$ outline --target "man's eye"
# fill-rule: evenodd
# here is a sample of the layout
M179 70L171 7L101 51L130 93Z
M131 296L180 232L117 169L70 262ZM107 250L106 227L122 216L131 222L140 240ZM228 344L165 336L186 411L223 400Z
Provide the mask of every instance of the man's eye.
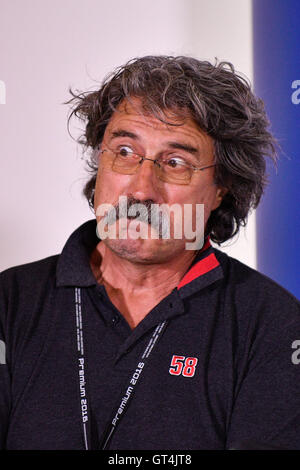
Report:
M186 166L186 164L185 160L179 157L169 157L163 162L169 167L174 168L179 167Z
M126 157L131 156L135 153L133 151L130 147L126 146L123 146L119 147L118 151L119 155L123 156L121 157Z

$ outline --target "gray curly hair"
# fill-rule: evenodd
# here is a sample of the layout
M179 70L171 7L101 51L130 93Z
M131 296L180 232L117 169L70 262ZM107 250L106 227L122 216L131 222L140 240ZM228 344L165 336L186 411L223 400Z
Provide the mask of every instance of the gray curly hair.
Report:
M246 222L250 210L258 205L267 182L266 173L266 156L276 162L276 142L268 129L269 124L262 100L255 97L247 80L236 72L232 64L228 62L218 62L214 65L209 62L183 56L148 56L133 59L117 69L105 79L98 91L75 93L70 89L72 97L67 103L73 105L68 121L68 126L72 115L86 122L85 132L78 140L85 150L91 150L87 162L91 175L82 192L93 206L93 195L98 167L98 161L95 151L101 143L107 124L117 107L125 98L139 97L146 111L166 123L165 110L172 111L177 116L190 116L200 128L213 138L216 164L215 177L216 184L228 190L220 206L212 212L207 223L206 232L214 242L220 244L233 237Z

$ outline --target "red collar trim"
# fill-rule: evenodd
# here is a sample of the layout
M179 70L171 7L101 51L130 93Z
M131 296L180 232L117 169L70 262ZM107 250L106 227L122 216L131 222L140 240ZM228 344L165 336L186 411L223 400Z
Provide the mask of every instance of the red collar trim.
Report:
M220 264L216 257L214 253L212 253L206 257L198 262L187 272L178 285L177 288L178 290L198 277L203 275L214 269L220 265ZM201 250L201 252L205 251L211 246L209 238Z
M208 237L205 243L200 251L201 252L205 251L209 248L211 247L210 238Z

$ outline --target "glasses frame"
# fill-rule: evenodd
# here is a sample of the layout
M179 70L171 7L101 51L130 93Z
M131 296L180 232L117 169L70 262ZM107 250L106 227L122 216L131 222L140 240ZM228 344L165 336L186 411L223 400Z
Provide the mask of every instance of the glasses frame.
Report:
M151 161L155 164L160 168L161 168L161 164L159 163L159 159L155 159L144 156L139 154L135 152L131 153L141 159L138 161L138 165L140 165L146 160ZM216 166L217 166L217 163L209 165L202 167L197 167L193 165L188 163L183 163L185 164L179 164L181 165L191 169L193 172L198 171L202 171L209 168ZM110 152L115 155L116 159L119 152L115 152L108 147L100 151L100 155L101 154L105 152ZM188 184L191 182L192 176L191 174L191 178L189 180ZM112 169L114 172L118 173L118 172ZM136 171L135 173L132 174L136 174ZM179 184L181 183L176 183Z

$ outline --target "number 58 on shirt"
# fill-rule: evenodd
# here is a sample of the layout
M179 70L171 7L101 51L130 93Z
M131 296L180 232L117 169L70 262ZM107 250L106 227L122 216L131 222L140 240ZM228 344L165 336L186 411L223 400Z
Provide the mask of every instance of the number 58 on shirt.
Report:
M195 373L196 366L198 361L198 359L194 357L188 357L176 355L173 355L172 358L169 370L169 374L177 376L181 375L185 377L193 377Z

